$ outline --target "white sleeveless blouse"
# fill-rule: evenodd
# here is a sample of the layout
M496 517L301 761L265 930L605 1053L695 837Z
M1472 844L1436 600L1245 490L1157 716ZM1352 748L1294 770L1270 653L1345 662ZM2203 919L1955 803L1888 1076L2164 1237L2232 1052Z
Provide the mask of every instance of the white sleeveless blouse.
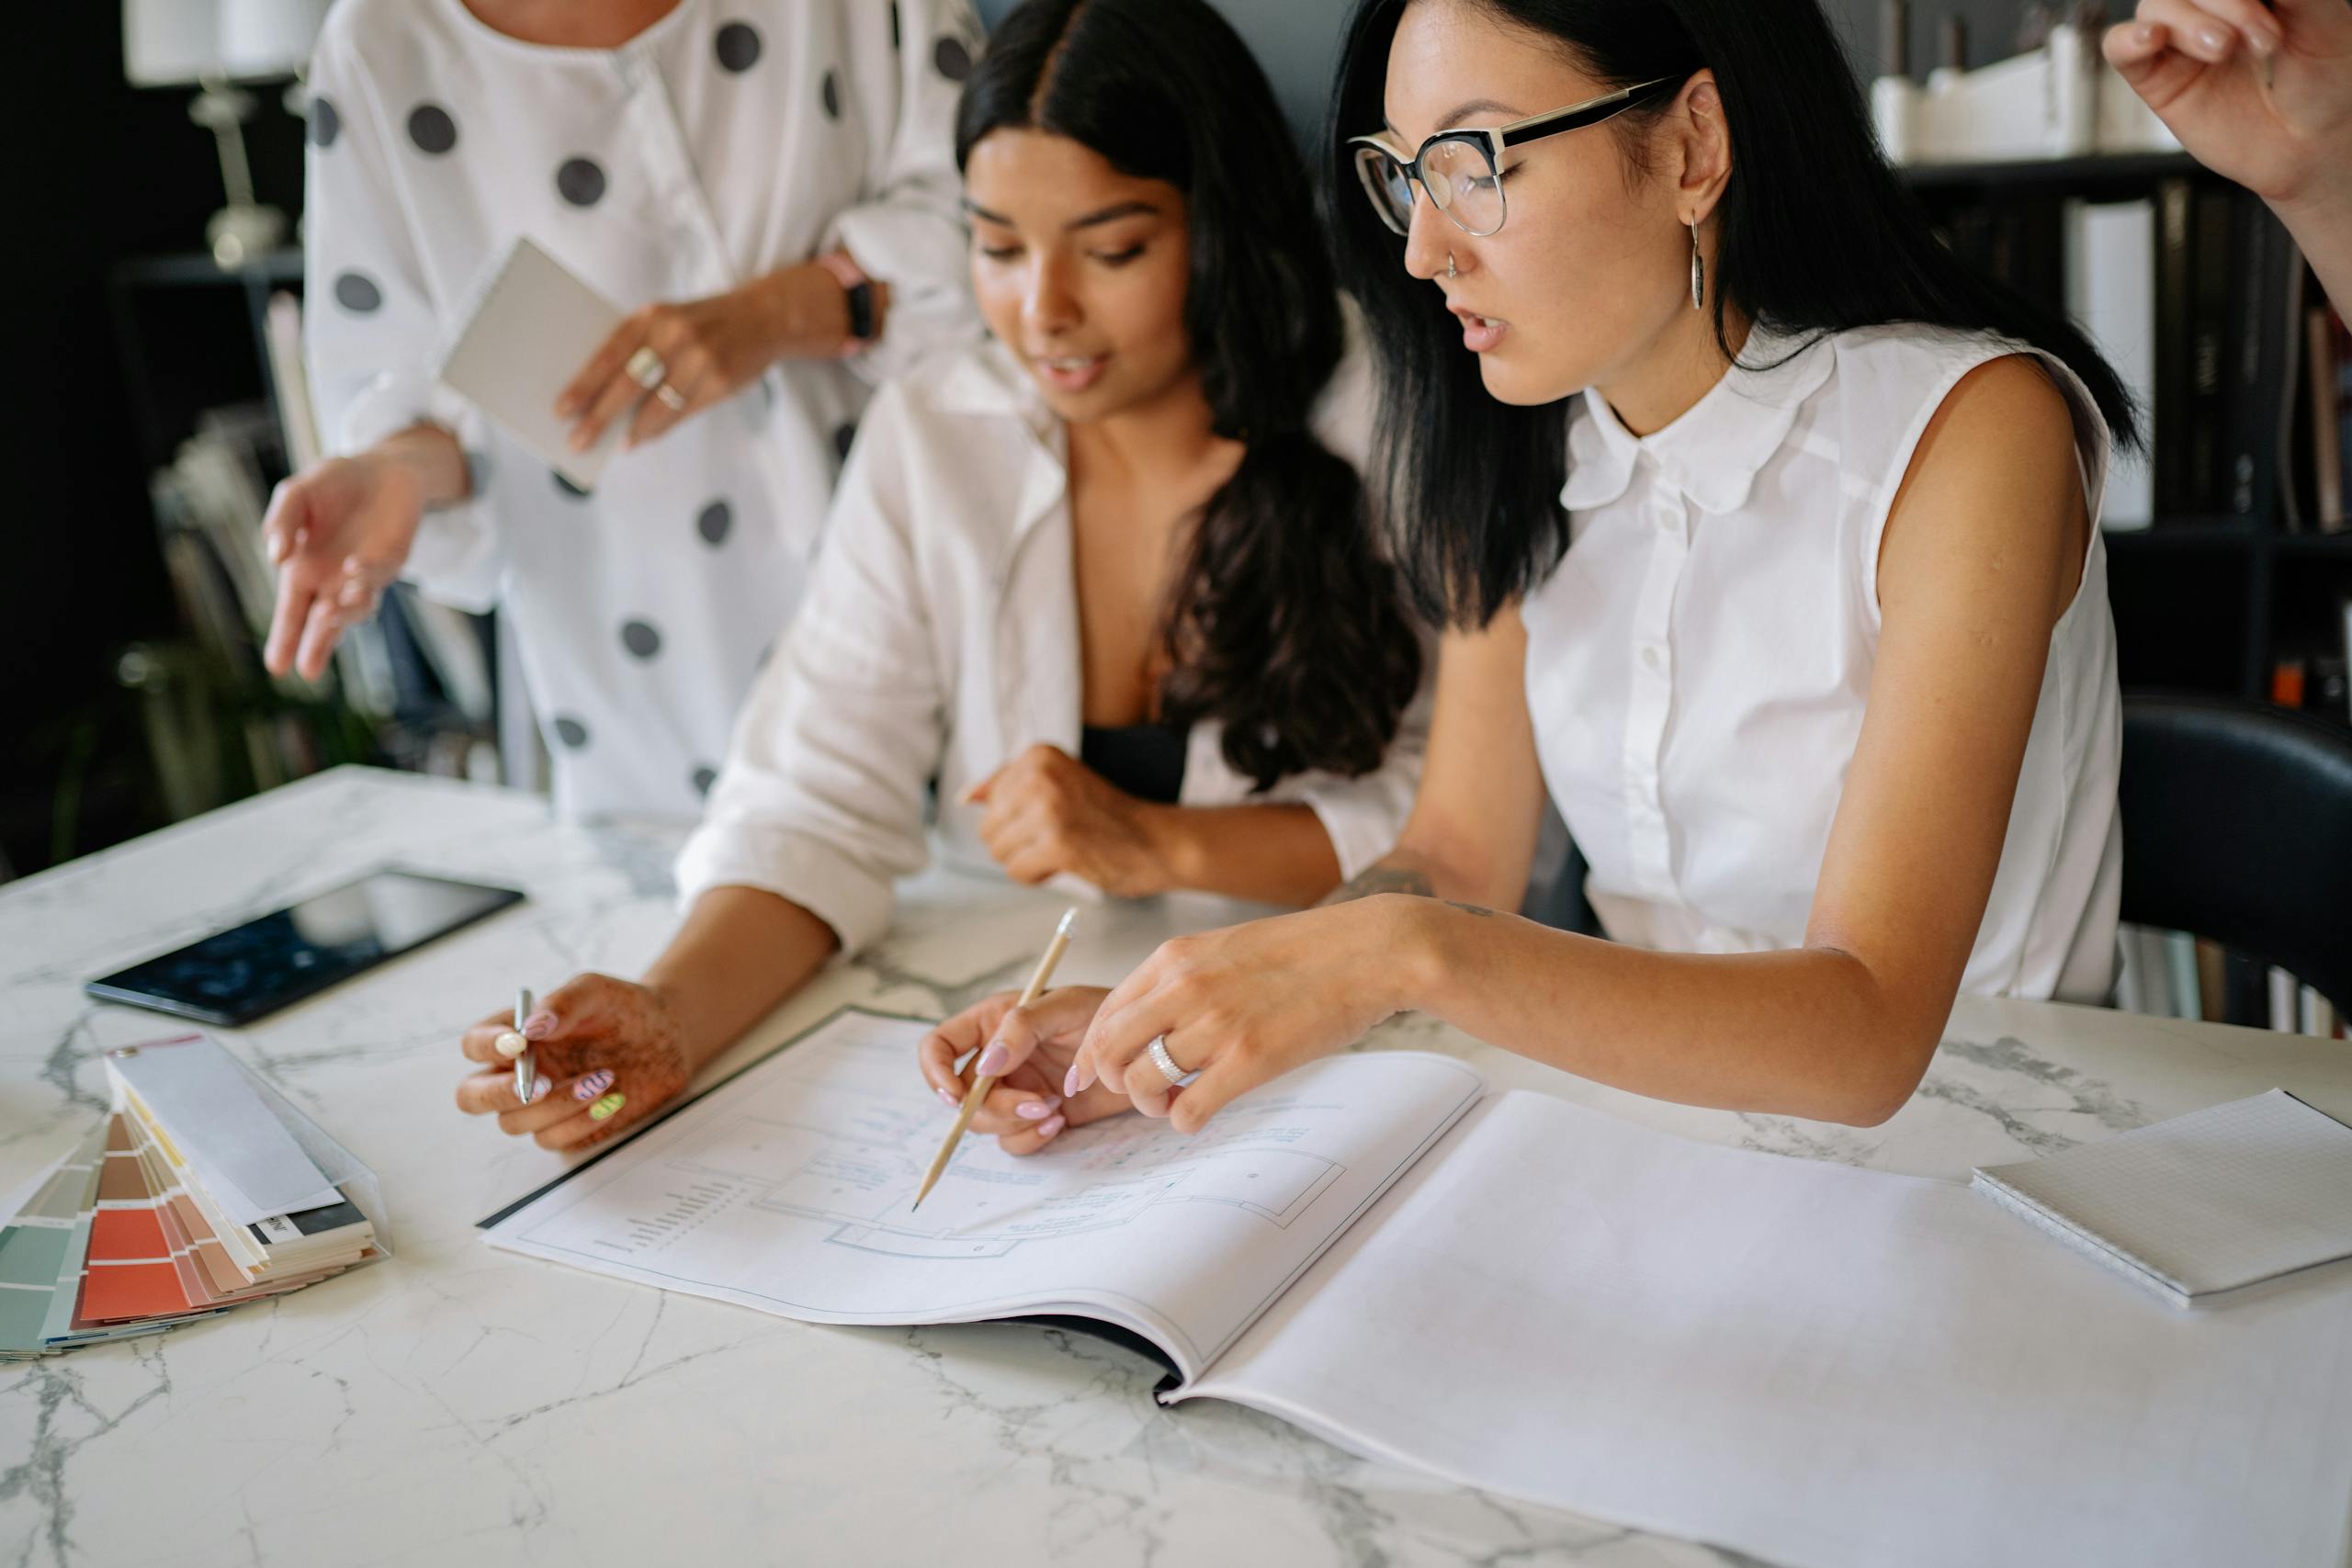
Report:
M1636 439L1590 389L1572 408L1566 488L1572 543L1559 567L1521 605L1528 636L1526 693L1548 791L1590 867L1587 894L1612 939L1654 949L1721 953L1801 946L1823 854L1863 720L1881 627L1875 570L1890 505L1929 418L1965 373L1994 357L2037 351L1996 337L1900 325L1850 331L1810 342L1756 332L1739 359L1770 370L1734 369L1672 425ZM2077 595L2056 625L1996 876L1961 987L1971 993L2103 1002L2113 982L2121 854L2116 803L2121 716L2103 543L2094 526ZM2088 516L2098 517L2109 443L2086 389L2061 363L2038 355L2072 402Z

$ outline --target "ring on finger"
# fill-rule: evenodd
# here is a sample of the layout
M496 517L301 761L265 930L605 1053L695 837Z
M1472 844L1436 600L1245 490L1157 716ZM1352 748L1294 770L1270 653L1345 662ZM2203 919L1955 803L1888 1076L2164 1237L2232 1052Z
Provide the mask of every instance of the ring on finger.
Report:
M665 380L655 389L655 395L662 404L673 412L683 413L687 409L687 399Z
M632 354L624 366L624 373L639 386L650 390L662 385L666 376L667 367L662 356L649 345L641 345Z
M1163 1039L1155 1039L1148 1048L1148 1057L1171 1086L1180 1084L1186 1076L1185 1070L1176 1063L1167 1049Z

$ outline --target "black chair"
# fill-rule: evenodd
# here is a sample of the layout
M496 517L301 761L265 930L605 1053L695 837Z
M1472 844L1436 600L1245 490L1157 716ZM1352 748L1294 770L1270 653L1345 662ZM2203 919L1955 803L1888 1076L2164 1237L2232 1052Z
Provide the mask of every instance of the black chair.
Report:
M2122 919L2141 925L2192 932L2293 975L2328 998L2340 1012L2352 1011L2352 737L2314 718L2266 705L2213 697L2127 694L2124 699L2120 804L2123 841Z

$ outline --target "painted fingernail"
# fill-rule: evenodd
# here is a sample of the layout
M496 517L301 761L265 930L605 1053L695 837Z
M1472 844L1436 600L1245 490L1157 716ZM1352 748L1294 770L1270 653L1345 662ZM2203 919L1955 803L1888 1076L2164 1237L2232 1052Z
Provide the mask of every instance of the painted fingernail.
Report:
M614 1072L609 1069L601 1069L581 1080L573 1089L574 1099L582 1101L593 1100L609 1089L614 1079Z
M1065 1128L1067 1117L1057 1114L1037 1126L1036 1132L1041 1140L1049 1140Z
M590 1107L588 1113L592 1121L601 1122L606 1120L622 1109L626 1102L625 1095L618 1093L605 1095Z
M557 1024L553 1013L540 1010L526 1021L521 1032L526 1039L534 1041L542 1039L551 1032Z
M982 1077L1001 1077L1011 1063L1009 1048L1001 1041L992 1041L982 1053L977 1065L977 1073Z
M954 1091L944 1087L937 1089L938 1096L945 1105L952 1109L960 1109L963 1100Z
M510 1030L498 1035L494 1043L495 1048L501 1056L511 1059L520 1055L529 1043L522 1034Z
M1057 1109L1061 1102L1057 1098L1049 1098L1045 1100L1026 1101L1016 1107L1016 1114L1023 1119L1041 1120L1050 1115Z
M1066 1098L1074 1096L1080 1092L1079 1074L1077 1067L1073 1065L1066 1074L1064 1084L1064 1094Z
M535 1104L544 1100L553 1089L553 1080L546 1077L540 1077L536 1080L528 1096L527 1102Z

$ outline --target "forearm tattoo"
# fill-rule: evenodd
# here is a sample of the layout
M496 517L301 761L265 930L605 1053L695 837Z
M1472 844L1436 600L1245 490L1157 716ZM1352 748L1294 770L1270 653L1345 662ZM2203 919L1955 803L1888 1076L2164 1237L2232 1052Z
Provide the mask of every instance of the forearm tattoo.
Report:
M1366 869L1320 900L1320 906L1328 907L1377 895L1392 893L1435 897L1435 889L1426 874L1417 870L1382 863Z

